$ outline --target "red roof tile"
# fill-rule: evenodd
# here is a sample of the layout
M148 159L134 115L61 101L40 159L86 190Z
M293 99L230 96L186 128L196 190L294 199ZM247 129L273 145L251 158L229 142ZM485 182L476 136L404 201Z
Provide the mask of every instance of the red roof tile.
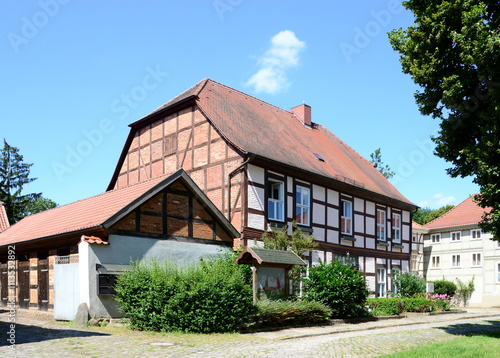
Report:
M98 227L108 219L135 199L146 192L167 177L159 177L154 179L136 184L125 188L106 192L102 194L48 210L26 217L0 234L0 246L14 243L24 241L67 233L89 228Z
M151 116L190 98L195 98L200 108L223 137L244 153L252 154L318 175L350 184L396 200L412 206L416 206L407 199L367 160L323 126L314 123L312 127L305 126L293 112L284 110L244 93L209 79L204 79L146 116L130 125L137 128ZM108 188L113 188L117 173L116 172ZM315 153L320 155L325 161L318 160Z
M109 242L98 237L94 236L92 236L82 235L81 240L90 244L98 244L109 245Z
M26 217L0 234L0 247L9 244L44 238L99 227L107 228L143 202L176 180L181 179L193 191L195 195L203 201L205 209L212 213L215 219L219 221L233 237L238 237L239 233L196 185L184 170L179 170L172 174L159 177L120 189L108 191L102 194L42 212ZM107 244L105 240L95 237L82 235L82 239L90 243Z
M10 227L10 226L6 212L4 205L4 203L0 201L0 233Z
M424 228L431 229L446 228L476 224L480 222L484 213L490 210L482 208L475 203L472 197L469 197L449 211L441 216L426 224Z

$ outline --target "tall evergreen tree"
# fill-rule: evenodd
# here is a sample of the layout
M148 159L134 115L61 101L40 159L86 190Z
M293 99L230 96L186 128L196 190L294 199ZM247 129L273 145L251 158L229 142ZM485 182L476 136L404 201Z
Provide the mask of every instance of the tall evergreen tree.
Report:
M37 178L30 178L30 167L34 164L28 164L23 162L23 157L19 152L18 148L10 146L4 138L4 144L3 148L0 152L0 199L4 204L10 224L13 224L26 216L26 209L31 202L36 200L41 197L41 193L34 193L23 195L22 192L24 185L33 182Z

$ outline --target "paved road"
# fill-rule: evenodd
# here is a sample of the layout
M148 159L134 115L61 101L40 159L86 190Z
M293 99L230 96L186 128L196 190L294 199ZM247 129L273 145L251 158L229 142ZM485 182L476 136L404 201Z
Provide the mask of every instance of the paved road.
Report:
M432 316L412 315L405 318L319 327L303 328L253 334L210 335L168 334L145 332L135 332L120 328L107 327L101 328L78 328L55 322L43 315L25 311L21 311L16 314L15 333L16 344L14 348L8 343L10 325L8 312L0 313L0 352L0 357L52 357L185 357L263 357L374 357L384 354L410 349L425 343L441 342L457 338L460 335L476 331L486 332L500 331L500 309L482 310L474 310L468 309L467 313Z

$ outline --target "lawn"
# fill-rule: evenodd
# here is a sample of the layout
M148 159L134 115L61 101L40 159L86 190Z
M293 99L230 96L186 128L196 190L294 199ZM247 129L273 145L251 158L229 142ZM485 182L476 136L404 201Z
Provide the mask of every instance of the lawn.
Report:
M408 351L385 355L383 357L397 358L400 357L409 358L416 357L420 358L422 357L431 358L436 357L443 358L441 357L465 358L500 357L500 332L482 332L484 333L454 339L446 342L432 344Z

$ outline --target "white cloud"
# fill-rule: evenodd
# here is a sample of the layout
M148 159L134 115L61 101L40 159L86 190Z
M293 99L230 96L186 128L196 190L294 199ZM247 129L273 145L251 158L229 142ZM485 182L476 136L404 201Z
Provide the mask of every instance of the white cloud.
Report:
M456 200L454 196L446 196L441 193L437 193L432 197L435 199L437 199L434 204L434 206L439 207L446 206L444 205L449 205L455 202Z
M278 93L289 87L290 83L287 77L286 71L291 68L297 67L299 63L299 53L304 50L306 46L305 42L299 40L292 31L286 30L278 33L271 38L271 46L258 61L260 68L246 83L247 86L253 86L255 91L259 93L262 92L272 94Z

